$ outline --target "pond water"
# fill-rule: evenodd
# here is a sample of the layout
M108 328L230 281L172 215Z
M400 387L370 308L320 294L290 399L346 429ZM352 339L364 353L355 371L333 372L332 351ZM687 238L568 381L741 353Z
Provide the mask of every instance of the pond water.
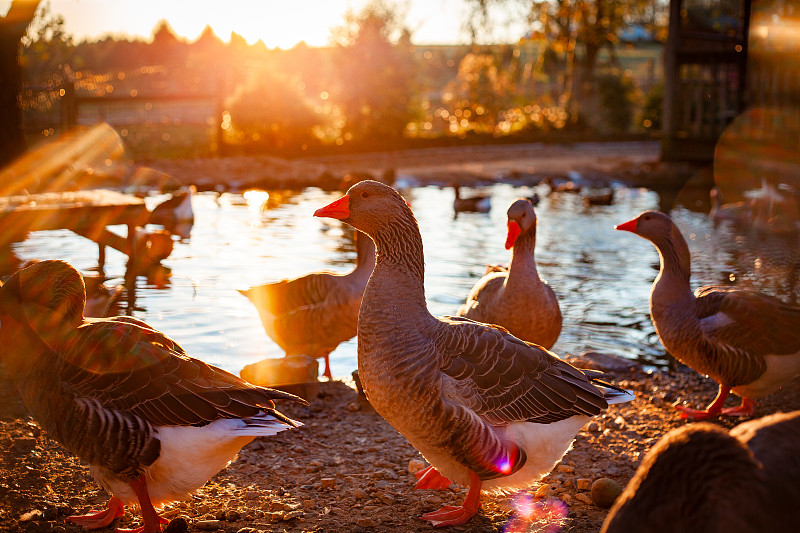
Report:
M350 271L356 255L350 229L337 221L312 217L313 212L341 195L310 188L300 193L271 192L266 203L266 194L198 194L194 199L195 222L188 237L181 240L156 274L137 277L133 314L178 341L190 355L238 374L242 367L264 358L284 355L264 332L254 306L236 290L324 269L341 272ZM614 225L629 220L645 209L659 209L659 195L644 189L619 188L612 206L584 207L580 196L568 194L546 196L541 188L542 201L537 208L539 220L536 255L541 275L548 280L558 296L564 319L562 333L552 351L562 354L595 350L640 360L648 365L663 366L668 360L648 318L649 288L657 272L658 256L650 242L629 233L614 231ZM403 191L418 218L425 248L426 266L426 295L432 314L454 314L473 284L485 273L485 264L507 264L510 254L504 249L507 207L516 197L533 193L533 188L499 184L481 190L492 195L492 211L488 214L463 213L453 218L451 189L421 187ZM693 285L734 282L754 286L790 300L795 301L796 249L782 241L743 238L727 228L713 228L707 216L679 206L670 212L689 242L693 255ZM33 233L26 241L12 245L19 259L64 259L86 273L97 269L97 245L65 230ZM330 354L334 376L348 376L357 367L355 338ZM124 283L126 256L109 248L104 271L109 284ZM146 201L157 203L162 197L150 197Z

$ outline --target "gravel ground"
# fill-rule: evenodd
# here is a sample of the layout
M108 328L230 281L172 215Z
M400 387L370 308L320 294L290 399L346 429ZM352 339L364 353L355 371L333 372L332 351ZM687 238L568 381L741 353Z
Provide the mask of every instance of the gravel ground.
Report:
M189 501L167 505L163 515L171 520L169 531L197 531L254 532L427 531L434 529L418 517L445 504L461 504L467 490L455 485L441 491L413 490L415 479L411 472L423 466L422 457L355 392L350 383L338 380L320 383L318 394L307 407L286 403L278 408L305 423L304 427L269 438L258 438L243 449L228 467L215 476ZM616 382L638 394L635 402L614 406L588 423L577 436L572 449L548 476L527 490L508 496L483 495L481 512L466 525L447 529L457 531L543 531L598 532L608 510L593 503L590 487L597 479L608 478L624 488L646 452L665 432L688 423L680 419L670 404L684 401L694 406L706 405L715 395L716 384L694 373L646 373L634 368L613 374ZM0 531L45 532L76 532L82 529L67 523L63 517L103 507L108 497L92 480L86 466L45 435L26 412L8 378L0 374ZM755 418L774 412L800 409L800 381L795 381L783 390L759 403ZM525 519L521 511L527 502L537 502L537 507L553 511L539 519ZM135 511L122 518L118 526L133 527L142 523ZM717 422L728 429L743 420L724 418Z

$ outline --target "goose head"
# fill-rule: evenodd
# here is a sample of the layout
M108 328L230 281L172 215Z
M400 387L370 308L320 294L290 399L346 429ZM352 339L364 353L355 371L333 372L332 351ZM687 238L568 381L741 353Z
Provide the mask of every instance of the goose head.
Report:
M54 337L58 332L77 327L82 321L86 297L84 281L80 273L66 262L58 260L47 260L39 262L20 270L10 277L0 289L0 328L9 329L14 322L27 324L45 337Z
M524 234L531 234L535 237L537 222L537 218L535 210L532 203L528 199L520 198L513 202L509 207L507 211L507 221L508 231L505 246L507 250L512 248L519 237Z
M652 242L658 250L662 260L679 267L688 275L691 259L689 248L679 229L668 215L658 211L645 211L630 221L615 226L616 230L628 231L638 235Z
M344 196L328 205L317 210L313 215L319 217L327 217L341 220L346 223L374 238L379 235L385 230L403 219L414 218L407 203L399 193L391 187L372 180L365 180L352 186Z

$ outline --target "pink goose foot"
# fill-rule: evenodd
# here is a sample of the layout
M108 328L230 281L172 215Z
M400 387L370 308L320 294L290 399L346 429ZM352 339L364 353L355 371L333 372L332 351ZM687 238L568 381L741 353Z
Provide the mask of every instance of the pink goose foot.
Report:
M722 414L730 416L748 416L753 414L754 409L757 404L755 401L750 398L742 398L742 403L738 406L729 408L725 408L721 410Z
M426 514L421 517L424 520L430 521L434 527L441 527L464 524L472 518L478 511L480 507L480 502L481 480L474 472L470 471L470 478L471 480L468 494L462 506L452 506L446 505L438 510Z
M102 528L107 526L116 519L124 515L124 506L121 500L116 497L112 497L108 502L107 509L90 513L85 515L75 515L67 517L66 520L69 522L89 530Z
M451 484L450 480L439 473L433 466L430 466L414 474L418 481L417 482L414 488L417 489L423 489L442 490L447 488Z
M721 412L723 412L722 405L730 392L730 388L720 385L717 397L714 400L705 410L698 410L682 406L676 406L676 410L681 411L681 419L692 419L696 421L711 419L718 417Z

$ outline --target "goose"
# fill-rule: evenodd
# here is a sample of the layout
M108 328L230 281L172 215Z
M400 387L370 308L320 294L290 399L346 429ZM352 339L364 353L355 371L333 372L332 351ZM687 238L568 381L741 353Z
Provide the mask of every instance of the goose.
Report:
M375 248L372 240L358 231L356 240L357 260L355 268L347 274L338 274L326 272L315 272L296 278L252 287L239 292L248 298L256 308L267 335L289 355L306 355L318 358L323 357L325 362L324 377L332 378L329 360L329 355L340 343L348 340L356 335L359 309L364 288L375 264Z
M502 325L512 334L521 339L538 344L549 349L556 341L562 328L562 317L557 298L551 287L539 275L534 256L536 240L537 216L533 205L526 199L517 199L507 209L508 231L505 248L512 250L510 268L494 269L478 281L468 294L466 302L456 314L480 322Z
M583 199L584 204L587 206L605 206L612 205L614 201L615 191L612 187L608 192L604 193L585 196Z
M453 185L455 197L453 206L456 213L461 212L477 212L486 213L490 211L491 207L491 198L487 195L477 195L469 197L462 197L460 193L460 185Z
M101 277L97 276L93 276L82 274L85 286L86 300L83 314L87 317L95 317L100 318L109 316L118 306L124 287L119 284L110 288L104 285Z
M295 396L251 384L227 372L190 357L176 342L133 316L99 319L83 318L85 295L83 277L70 265L64 261L46 260L15 272L0 289L0 341L5 347L0 356L26 407L48 435L89 465L92 476L111 496L107 509L66 519L89 530L104 527L123 514L125 504L140 507L144 525L134 531L148 533L159 532L166 521L156 513L155 507L188 496L227 464L242 447L257 436L269 436L301 424L275 411L274 399L304 401Z
M635 531L662 533L689 531L700 533L782 531L795 531L800 520L800 458L795 450L800 438L800 410L789 413L780 413L740 424L728 432L718 426L702 422L681 427L667 433L647 454L635 474L606 517L601 533L624 533Z
M660 340L667 352L695 370L719 383L719 394L706 410L697 410L682 406L677 407L682 417L699 420L717 417L720 413L732 416L752 415L756 404L753 398L771 394L800 374L800 308L790 306L771 296L752 290L726 286L707 286L699 288L693 293L690 288L690 252L685 240L669 216L658 211L648 211L631 220L616 226L617 230L629 231L649 240L656 246L660 257L660 271L652 287L650 298L651 317ZM739 407L721 408L731 390L743 398Z
M550 190L548 194L551 194L556 192L561 193L568 193L579 194L582 190L582 186L576 185L574 181L568 181L556 183L554 181L551 177L546 177L539 182L548 186Z
M155 206L150 214L149 222L153 224L158 224L168 226L174 225L180 223L193 222L194 216L192 205L192 199L196 192L196 188L193 184L189 186L182 187L169 198Z
M576 433L591 417L605 410L609 404L633 400L632 394L602 383L598 374L577 369L541 347L516 338L501 327L452 316L434 317L427 309L424 291L424 265L421 235L415 217L403 197L392 188L374 181L365 181L351 187L345 196L316 211L315 216L339 219L370 236L376 242L376 266L365 288L358 323L358 370L363 389L371 405L425 457L431 465L417 474L416 488L444 488L453 480L470 488L462 506L445 506L421 517L437 527L464 524L479 511L481 489L507 490L528 485L550 471L570 447Z
M709 215L715 227L719 226L722 222L729 222L736 226L745 227L752 225L753 215L753 211L750 203L742 201L733 203L722 203L720 189L714 186L709 192L711 208L710 207Z

